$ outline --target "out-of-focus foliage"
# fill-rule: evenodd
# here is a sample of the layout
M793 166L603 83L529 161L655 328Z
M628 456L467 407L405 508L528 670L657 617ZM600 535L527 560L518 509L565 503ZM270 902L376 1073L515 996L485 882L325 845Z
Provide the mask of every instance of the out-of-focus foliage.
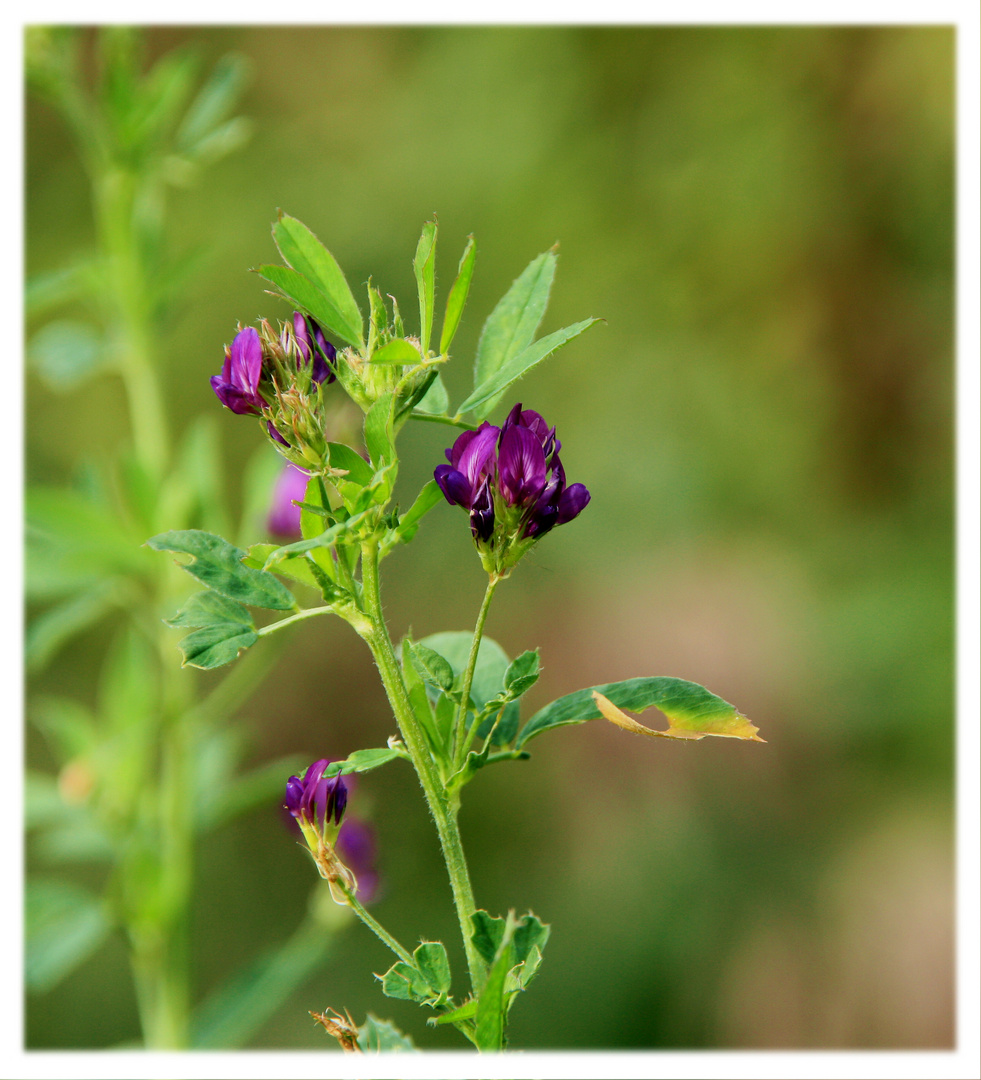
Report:
M420 223L437 211L445 251L477 238L476 268L453 353L475 357L482 320L530 258L559 242L558 282L543 335L589 312L606 320L518 384L522 401L558 421L565 468L593 492L591 507L502 586L487 630L512 656L540 645L543 673L527 697L531 710L577 688L656 670L708 685L760 724L768 743L635 741L609 724L569 728L530 743L530 761L476 776L461 820L478 902L489 911L528 907L552 925L548 963L512 1018L515 1047L942 1046L952 1042L952 31L942 28L254 28L149 30L153 56L190 41L210 62L232 50L252 58L256 77L242 107L256 125L249 150L211 167L209 183L187 192L173 224L173 250L202 245L208 266L190 300L168 313L166 399L180 427L219 408L208 385L237 321L288 313L245 268L276 258L267 226L279 206L311 227L338 258L356 292L371 273L380 293L413 294L411 252ZM200 995L222 982L228 955L256 963L302 919L309 878L271 804L219 829L199 854L194 965ZM292 637L277 675L239 713L264 759L383 746L392 726L365 649L344 625L315 625ZM453 938L452 911L418 790L408 771L393 766L359 778L357 798L373 805L387 890L378 915L396 934ZM411 555L389 559L386 609L396 634L471 627L484 585L463 516L438 507L423 521ZM27 114L27 260L30 273L55 269L91 245L86 185L58 120L34 100ZM117 383L100 377L58 397L34 376L28 382L28 479L55 485L115 443L125 414ZM102 1046L137 1037L123 949L106 949L28 1006L28 1046ZM382 946L352 932L333 947L328 986L315 976L252 1038L252 1046L325 1046L308 1010L377 1008L377 992L362 974L388 966ZM105 640L95 635L60 652L41 689L92 708ZM68 380L97 361L99 344L56 327L35 345L40 372ZM405 430L399 490L417 492L449 442L435 424ZM240 474L258 434L229 415L219 416L233 500L252 499ZM414 1005L390 1001L392 1022L412 1029ZM29 765L50 769L47 746L30 736ZM419 597L436 583L437 602L420 609ZM467 392L448 369L451 401ZM455 263L438 270L445 296ZM417 1042L448 1046L437 1029Z

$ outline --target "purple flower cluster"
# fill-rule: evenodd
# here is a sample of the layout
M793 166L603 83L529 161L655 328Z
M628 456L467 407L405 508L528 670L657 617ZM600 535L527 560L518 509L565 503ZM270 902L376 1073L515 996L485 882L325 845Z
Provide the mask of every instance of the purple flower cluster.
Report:
M472 533L478 542L489 543L499 525L517 540L536 540L556 526L573 520L589 503L590 495L583 483L566 485L565 475L558 453L562 445L538 412L522 409L520 403L515 405L500 428L485 422L476 430L465 431L446 452L449 463L437 466L433 476L450 505L459 504L469 511Z
M339 776L328 779L323 775L331 759L320 759L310 764L302 779L292 775L287 782L284 805L291 815L297 820L301 827L311 828L318 837L322 838L330 825L339 826L347 803L348 792L343 777Z
M319 325L299 312L294 312L292 334L284 326L278 342L273 339L265 342L256 329L249 327L240 330L225 351L225 358L221 373L210 378L211 385L222 404L238 415L260 415L267 402L260 392L260 385L269 360L276 352L283 357L292 357L296 371L313 361L309 380L314 384L329 383L336 378L332 365L336 358L336 349L325 337ZM263 323L268 338L272 330ZM280 436L278 441L288 445Z

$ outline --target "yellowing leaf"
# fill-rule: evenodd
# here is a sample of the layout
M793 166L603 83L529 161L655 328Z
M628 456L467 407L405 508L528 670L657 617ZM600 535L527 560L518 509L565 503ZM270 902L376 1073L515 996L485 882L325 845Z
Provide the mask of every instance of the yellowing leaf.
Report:
M683 715L673 717L668 713L669 728L665 731L659 731L646 727L628 715L597 691L592 691L592 697L602 716L623 729L633 733L668 738L697 740L712 735L764 742L757 734L758 728L745 717L733 710L718 717L705 717L700 724ZM680 726L686 723L694 726Z

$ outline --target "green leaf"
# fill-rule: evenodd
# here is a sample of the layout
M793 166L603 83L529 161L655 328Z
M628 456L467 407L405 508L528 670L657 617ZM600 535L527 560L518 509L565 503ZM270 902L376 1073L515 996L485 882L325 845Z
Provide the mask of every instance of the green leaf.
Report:
M474 390L489 381L517 355L532 343L545 313L556 266L556 255L550 251L537 256L513 283L486 321L481 334L474 366ZM480 417L487 415L497 402L488 402Z
M191 626L202 627L227 623L235 623L254 628L254 621L248 610L241 604L209 589L192 595L182 609L174 617L163 621L171 627Z
M441 999L445 999L451 989L451 976L449 962L445 946L440 942L423 942L414 951L413 956L416 966L427 982L432 991Z
M275 565L284 559L319 548L330 548L349 533L356 533L370 510L365 510L333 525L320 535L277 548L267 557L266 563L267 567Z
M146 542L153 550L163 550L187 554L193 558L189 564L181 564L183 569L210 588L229 598L254 606L277 610L288 610L295 607L295 601L288 589L271 574L244 565L245 552L217 536L198 530L183 530L159 534Z
M515 743L518 750L533 737L553 728L599 718L604 715L593 693L598 693L616 708L640 712L653 705L668 717L670 726L667 732L644 732L678 738L699 738L705 735L720 735L762 741L756 734L757 728L730 704L696 683L669 677L641 677L614 683L586 688L558 699L538 711L526 724Z
M458 273L447 299L439 350L440 354L446 355L458 328L467 299L474 269L476 250L472 234L468 240L459 264Z
M436 371L425 393L414 405L414 410L428 415L445 416L449 413L449 396L440 372Z
M288 264L311 282L324 296L332 308L338 312L345 325L354 334L353 338L347 334L342 335L350 344L363 345L363 318L354 296L341 269L333 256L312 232L297 219L284 214L273 226L273 236L280 253Z
M29 991L39 993L49 990L100 946L109 932L110 925L101 903L86 890L58 879L34 879L27 882L25 890L25 981Z
M202 669L213 669L234 661L243 649L250 647L259 639L254 629L235 623L222 623L204 627L189 634L178 643L178 648L182 654L182 666L190 666Z
M431 998L432 994L427 982L422 974L414 967L399 960L383 976L379 976L382 986L382 991L386 996L400 1000L408 1000L422 1003Z
M515 659L509 666L504 677L505 687L510 697L517 698L523 695L538 679L540 672L540 661L538 649L531 651L527 651Z
M276 563L276 573L295 581L316 589L321 587L313 569L304 555L282 559ZM270 554L278 549L279 545L266 543L252 545L244 562L246 566L262 569L265 566Z
M403 542L409 542L417 532L421 520L443 497L441 490L435 480L428 480L407 512L400 516L398 527L395 531L399 540Z
M486 636L481 639L470 695L478 709L504 690L504 676L510 662L508 656L497 642ZM466 667L473 638L471 631L443 632L427 636L419 643L437 652L449 662L457 679L461 676Z
M535 342L513 357L503 366L498 369L485 382L481 383L461 405L458 411L462 414L473 411L476 418L481 419L491 411L505 389L528 372L542 360L600 320L595 318L590 318L554 332Z
M327 777L367 772L379 767L397 758L403 758L407 756L405 751L388 747L384 748L368 749L356 751L343 760L335 762L328 766L323 774Z
M477 1011L478 1003L476 999L472 999L465 1002L460 1006L450 1012L429 1019L428 1023L434 1025L442 1025L450 1023L458 1024L462 1021L468 1020L474 1017Z
M360 317L357 322L349 322L326 296L304 275L291 268L273 264L260 266L256 272L276 286L282 295L314 318L327 334L337 337L360 349L364 347L362 336L362 323Z
M378 469L395 461L393 441L392 410L392 394L386 393L376 400L366 414L364 424L364 432L365 444L374 467Z
M406 339L394 338L373 352L370 358L370 362L376 364L420 364L422 357L418 348Z
M59 320L48 323L33 336L29 345L29 356L38 373L51 388L59 392L70 392L106 366L106 346L102 335L94 328L87 324L69 320Z
M435 287L434 280L435 252L437 232L437 224L435 220L424 225L413 261L413 267L417 283L420 311L420 336L423 356L428 352L433 320Z
M437 726L433 710L423 682L413 656L415 646L407 634L401 642L403 675L413 712L424 730L431 749L438 759L444 760L446 756L446 734Z
M417 643L412 646L410 655L421 677L433 686L445 691L452 688L454 680L454 671L448 661L433 649L421 643Z
M371 483L373 476L372 468L359 454L346 444L334 443L327 443L330 469L346 470L347 475L341 481L355 484L361 487L366 486Z
M490 916L486 910L480 909L471 915L470 919L474 929L471 939L478 952L488 964L492 963L503 939L507 921L503 918Z
M405 1034L389 1021L381 1021L369 1012L365 1023L359 1030L357 1044L363 1053L392 1052L415 1052L417 1049L409 1036Z
M501 1050L504 1046L504 1033L507 1005L505 990L508 974L514 964L513 949L510 938L510 926L508 926L479 996L476 1013L475 1042L479 1050Z

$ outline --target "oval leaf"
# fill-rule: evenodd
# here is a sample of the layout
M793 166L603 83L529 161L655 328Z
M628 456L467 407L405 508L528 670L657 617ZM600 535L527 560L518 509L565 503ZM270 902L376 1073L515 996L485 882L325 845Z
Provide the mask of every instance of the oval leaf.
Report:
M305 276L292 268L275 265L262 265L256 271L264 278L274 284L283 296L311 315L328 334L339 338L359 348L363 348L361 322L353 323L347 320L321 291Z
M475 261L475 238L471 235L468 240L458 268L458 275L448 295L439 348L440 354L446 354L458 328L466 302L473 274Z
M637 724L644 732L678 738L699 738L705 735L716 735L762 741L756 733L758 729L731 705L699 684L670 677L642 677L584 689L558 699L537 712L526 724L515 745L518 750L532 738L552 728L599 718L604 715L598 704L599 699L609 702L622 717L622 708L641 713L653 704L669 718L669 727L666 732L658 733Z

